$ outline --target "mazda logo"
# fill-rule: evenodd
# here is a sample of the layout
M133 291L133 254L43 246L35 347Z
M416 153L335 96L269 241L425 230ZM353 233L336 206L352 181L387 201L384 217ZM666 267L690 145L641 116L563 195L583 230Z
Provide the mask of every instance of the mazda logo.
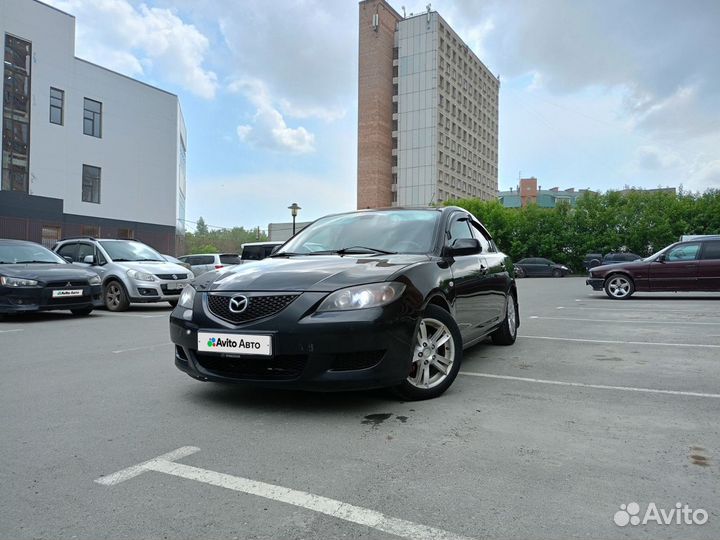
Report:
M234 313L242 313L247 309L249 301L247 297L243 295L236 295L231 298L229 304L229 310Z

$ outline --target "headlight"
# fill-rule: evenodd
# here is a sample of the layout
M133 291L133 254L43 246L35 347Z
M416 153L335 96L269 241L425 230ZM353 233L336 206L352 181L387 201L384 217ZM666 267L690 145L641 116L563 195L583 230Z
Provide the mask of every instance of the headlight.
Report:
M405 289L405 285L397 282L390 283L378 283L359 286L339 290L330 294L321 304L317 310L318 312L352 310L376 307L386 305L397 299L401 295Z
M186 285L182 291L177 305L184 308L192 309L194 301L196 290L190 285Z
M5 286L12 287L35 287L39 285L39 282L36 280L20 278L8 277L0 277L0 284Z
M101 285L101 280L99 276L95 275L89 278L89 285L94 286Z
M127 270L127 275L131 278L140 281L144 281L151 282L156 281L155 276L151 274L132 269Z

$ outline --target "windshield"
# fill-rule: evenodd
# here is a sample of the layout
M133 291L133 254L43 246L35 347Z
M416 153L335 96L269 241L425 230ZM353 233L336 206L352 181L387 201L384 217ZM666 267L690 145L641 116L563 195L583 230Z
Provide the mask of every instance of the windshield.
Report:
M105 250L113 261L121 262L130 261L152 261L165 262L163 258L158 252L146 245L136 241L112 240L110 241L101 241L100 244Z
M395 211L383 211L361 212L327 217L319 220L301 231L297 236L286 243L277 254L291 253L300 254L313 254L342 252L370 254L375 253L427 253L432 250L435 230L440 218L440 212L433 210L397 210Z
M639 260L646 261L652 261L656 259L659 255L665 252L677 244L678 243L675 243L668 246L645 258Z
M66 261L41 245L23 244L0 244L0 264L11 264L34 263L39 264L43 263L56 264L65 264Z

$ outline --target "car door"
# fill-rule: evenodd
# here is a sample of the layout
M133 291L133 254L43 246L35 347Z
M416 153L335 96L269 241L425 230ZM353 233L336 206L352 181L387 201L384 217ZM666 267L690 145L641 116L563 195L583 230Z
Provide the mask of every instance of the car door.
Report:
M487 264L482 253L452 257L451 268L453 277L455 296L455 316L465 344L482 335L484 328L490 325L494 312L487 277ZM457 212L451 217L447 232L447 238L446 245L451 247L456 240L464 238L469 239L473 238L467 214Z
M698 260L700 253L700 242L677 244L666 252L663 257L653 262L650 266L649 275L650 290L680 290L687 291L696 290L698 286Z
M552 276L555 264L554 262L547 259L538 259L538 275L543 276Z
M720 291L720 240L712 240L703 242L701 255L698 264L698 289L708 291Z
M494 244L483 229L476 221L471 219L469 222L473 236L479 241L482 247L481 255L483 255L487 268L487 272L486 276L487 280L486 289L489 293L487 297L488 301L492 303L491 323L501 321L505 316L505 311L506 293L510 279L509 269L507 268L505 255L498 252Z

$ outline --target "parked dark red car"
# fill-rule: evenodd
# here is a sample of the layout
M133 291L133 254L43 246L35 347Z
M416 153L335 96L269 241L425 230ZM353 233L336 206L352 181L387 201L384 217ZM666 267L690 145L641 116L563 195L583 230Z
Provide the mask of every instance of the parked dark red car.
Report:
M720 236L717 236L672 244L652 256L632 262L598 266L591 269L586 284L592 286L594 290L604 290L611 299L627 299L636 291L646 292L689 291L720 291Z

